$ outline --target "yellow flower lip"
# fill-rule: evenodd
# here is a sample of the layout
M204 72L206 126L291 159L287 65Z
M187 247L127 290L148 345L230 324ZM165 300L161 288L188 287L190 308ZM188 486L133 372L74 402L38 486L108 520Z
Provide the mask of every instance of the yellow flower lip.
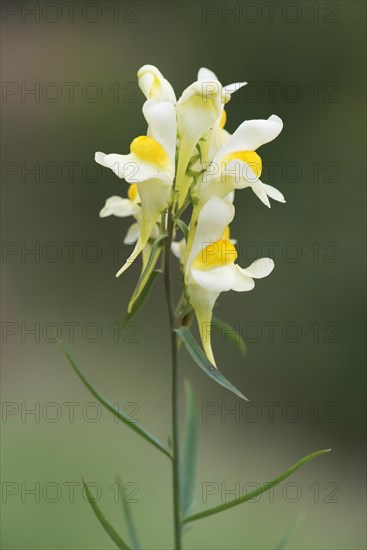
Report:
M135 155L141 160L151 164L156 165L163 170L169 166L170 162L169 158L165 150L159 142L150 137L146 136L139 136L132 141L130 147L130 151Z
M235 262L237 258L237 252L234 246L230 240L224 238L207 245L197 256L192 265L193 269L201 269L201 270L224 266Z
M252 170L259 179L262 172L262 161L259 155L254 151L248 150L250 151L240 151L232 153L225 157L224 162L228 163L231 160L240 160L247 164Z
M139 198L139 196L138 187L136 183L134 183L130 185L128 189L128 197L132 202Z

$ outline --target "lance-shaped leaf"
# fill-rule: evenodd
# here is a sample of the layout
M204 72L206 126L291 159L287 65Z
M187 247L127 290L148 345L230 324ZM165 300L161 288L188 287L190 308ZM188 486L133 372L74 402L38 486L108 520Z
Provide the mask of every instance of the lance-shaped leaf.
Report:
M124 550L130 550L130 548L123 540L114 528L109 522L104 515L97 504L90 491L87 484L83 477L82 479L83 485L89 502L96 516L108 535L109 535L119 549Z
M185 388L185 427L183 448L181 460L180 492L181 502L180 506L181 512L184 517L190 513L194 505L194 498L196 475L198 444L198 413L196 400L190 383L186 381Z
M247 351L246 345L245 341L239 332L235 330L232 326L213 316L212 319L212 325L219 330L224 338L229 340L237 345L242 355L246 355Z
M135 422L117 408L108 400L101 395L87 379L81 371L69 353L64 346L62 342L59 342L60 346L62 347L63 351L69 362L80 379L92 394L103 406L137 433L169 457L172 458L170 451L153 435L140 425L139 423Z
M215 366L211 363L209 361L201 348L194 338L188 327L180 327L175 329L181 340L184 344L189 353L196 363L208 376L227 389L242 399L247 400L247 399L235 386L231 384Z
M129 498L125 487L122 482L119 476L117 476L117 481L120 495L121 495L123 510L128 530L130 540L131 544L132 550L140 550L141 547L139 541L135 524L133 519L132 514L130 503L128 499Z
M306 456L271 481L266 483L261 487L239 498L204 511L188 517L183 520L183 523L187 523L195 521L229 509L242 503L255 498L276 485L291 475L306 463L323 454L330 452L331 449L317 451Z
M184 222L180 219L175 219L175 222L180 229L183 235L186 242L187 242L188 239L189 229L185 222Z

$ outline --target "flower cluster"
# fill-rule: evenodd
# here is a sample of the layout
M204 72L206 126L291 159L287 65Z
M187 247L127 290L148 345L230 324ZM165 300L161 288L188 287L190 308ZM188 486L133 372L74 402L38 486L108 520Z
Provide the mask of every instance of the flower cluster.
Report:
M167 216L172 215L175 233L180 230L185 238L172 243L172 252L179 260L183 276L184 286L181 314L186 315L193 310L196 316L204 349L209 361L215 365L208 329L211 323L213 307L220 293L229 290L240 292L254 288L254 279L265 277L273 270L274 264L270 258L260 258L245 269L236 264L237 254L234 240L230 239L229 227L235 215L234 191L249 187L266 206L270 207L269 198L281 202L285 202L282 194L275 188L261 181L262 161L256 150L277 137L283 128L282 120L274 114L267 119L244 121L232 135L225 130L226 116L225 106L233 93L246 84L242 82L223 86L214 73L204 68L199 70L197 81L186 88L178 100L171 85L156 67L147 64L138 71L139 86L146 98L142 110L148 126L146 135L135 138L130 144L130 153L125 155L96 152L95 161L110 169L129 184L126 198L115 196L109 198L100 213L101 217L112 215L121 217L132 216L136 218L123 241L127 244L136 243L134 250L116 275L121 275L142 252L143 265L141 278L129 306L130 310L152 274L162 249L154 244L165 237ZM191 219L188 227L180 217L191 206Z

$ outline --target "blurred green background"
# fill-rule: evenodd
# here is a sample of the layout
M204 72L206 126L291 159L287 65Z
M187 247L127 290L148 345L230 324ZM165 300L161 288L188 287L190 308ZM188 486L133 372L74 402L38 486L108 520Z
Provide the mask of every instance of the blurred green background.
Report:
M214 337L215 352L223 373L254 402L252 410L206 377L183 351L181 355L182 375L193 382L201 410L214 412L201 418L196 510L224 501L226 492L269 480L307 453L330 446L333 452L312 462L269 495L193 525L185 537L185 549L273 549L302 514L304 518L289 538L288 549L365 549L364 449L365 415L363 260L365 179L363 174L365 150L363 91L365 3L360 1L314 2L212 2L170 1L106 2L74 2L74 9L63 2L3 2L2 65L3 320L2 423L2 544L4 549L105 549L115 547L95 519L81 491L80 474L101 488L100 506L123 535L127 535L120 504L114 502L114 485L117 472L135 494L132 509L145 549L172 548L171 475L167 459L103 410L100 419L92 398L74 375L52 337L58 330L81 367L105 396L129 409L141 423L165 441L170 431L170 373L168 327L162 283L158 281L147 305L120 342L115 342L115 325L122 317L140 270L136 264L118 281L113 275L130 250L121 243L131 220L97 218L99 210L110 195L127 193L123 183L116 181L110 171L93 166L94 151L127 153L130 140L146 131L141 109L144 99L137 87L136 72L143 63L156 64L173 85L178 94L195 79L199 66L210 67L224 84L244 80L250 84L229 103L227 129L232 132L242 120L278 114L284 121L284 130L278 139L259 151L265 164L263 180L281 189L288 203L273 203L270 211L248 190L237 193L233 236L239 240L240 262L244 267L258 255L274 257L275 272L248 294L222 293L215 313L245 333L249 348L244 360L230 344ZM75 322L75 336L72 340L68 328ZM209 484L214 494L204 497Z

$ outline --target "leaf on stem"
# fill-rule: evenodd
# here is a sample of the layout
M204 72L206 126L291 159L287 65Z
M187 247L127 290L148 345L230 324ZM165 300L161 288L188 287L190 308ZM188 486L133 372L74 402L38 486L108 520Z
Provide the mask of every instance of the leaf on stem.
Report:
M187 327L180 327L175 329L175 330L191 356L199 367L211 378L224 387L242 399L247 400L247 399L236 387L232 385L214 365L212 365L190 331Z
M130 418L117 408L108 400L101 395L87 379L81 371L65 347L60 340L59 343L64 353L70 364L80 379L86 387L92 394L103 406L137 433L169 457L172 458L170 451L152 434L145 429L141 425Z
M181 501L180 506L182 515L185 516L190 513L194 505L194 498L196 475L197 458L198 448L198 412L196 400L190 383L186 380L185 387L185 429L182 455L181 460L180 493Z
M266 483L261 487L237 499L225 503L218 506L188 517L183 520L184 524L198 520L226 510L256 497L273 487L291 475L306 463L323 454L330 452L332 450L330 449L317 451L306 456L271 481Z
M237 345L242 355L245 356L247 352L247 349L245 341L239 332L235 330L232 326L216 317L213 316L212 321L212 325L219 330L224 338L228 338L232 342Z
M140 550L141 547L139 541L135 524L133 519L130 505L127 492L119 476L117 476L117 480L119 491L121 495L124 515L126 522L130 539L132 550Z
M184 222L180 219L176 218L175 221L176 224L180 229L183 235L186 242L187 242L188 238L189 229L185 222Z
M88 501L92 508L94 513L106 532L112 539L119 549L126 550L130 550L130 548L123 540L114 528L109 522L106 518L97 504L90 491L86 482L82 476L82 480L87 497Z

